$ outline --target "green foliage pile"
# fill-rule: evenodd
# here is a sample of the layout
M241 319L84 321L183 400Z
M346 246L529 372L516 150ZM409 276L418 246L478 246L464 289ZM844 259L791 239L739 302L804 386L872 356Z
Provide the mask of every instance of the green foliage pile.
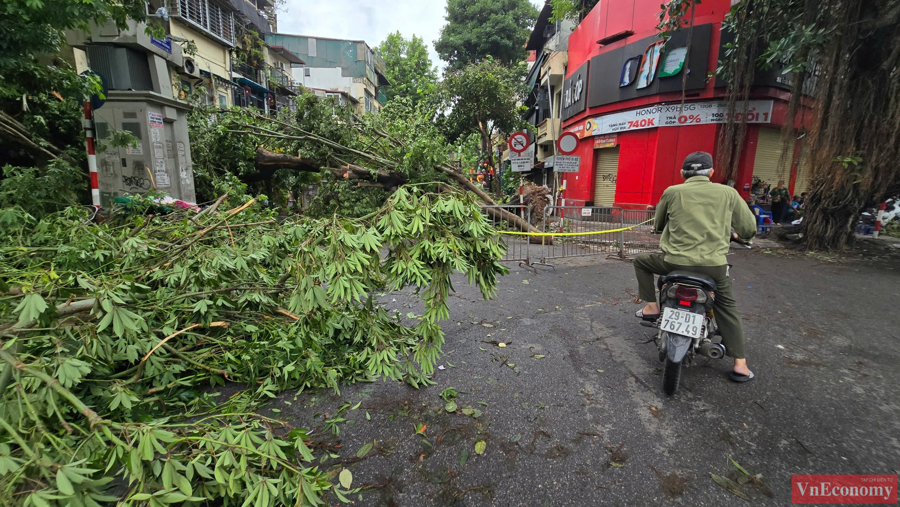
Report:
M444 341L439 321L447 318L452 273L460 271L488 297L493 295L504 248L473 200L457 194L430 195L417 186L404 186L390 196L382 208L362 218L280 220L253 200L229 200L200 214L152 216L152 202L138 199L132 207L95 225L83 208L74 207L38 220L14 207L0 210L0 487L0 505L20 506L179 505L269 506L320 505L330 493L342 501L346 491L333 483L336 472L313 467L309 431L253 413L262 402L285 390L328 387L338 391L340 384L365 379L402 379L417 387L427 382ZM378 293L413 288L425 307L420 319L407 320L378 303ZM245 389L222 403L213 390L227 384Z
M404 175L410 183L415 184L447 180L437 167L446 164L454 150L434 123L434 105L404 97L395 97L376 115L356 116L330 99L321 99L310 93L302 93L297 99L298 108L294 114L283 111L275 118L265 116L250 108L233 108L225 110L196 108L190 115L189 124L198 201L209 202L239 179L248 186L249 192L267 194L275 203L284 204L289 190L297 197L309 183L317 182L320 190L307 213L316 216L339 215L357 217L373 212L385 202L389 193L380 188L360 188L354 183L335 177L331 170L351 164L374 170L386 170ZM292 168L284 168L267 172L258 170L254 159L258 148L303 159L311 165L312 173Z

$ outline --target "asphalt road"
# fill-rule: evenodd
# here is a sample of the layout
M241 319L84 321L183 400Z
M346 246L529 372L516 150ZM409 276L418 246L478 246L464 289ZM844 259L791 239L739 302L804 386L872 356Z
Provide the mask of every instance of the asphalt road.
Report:
M701 360L683 373L681 392L669 399L661 392L661 371L651 333L634 319L636 284L631 263L594 258L573 259L537 273L515 267L501 281L496 299L481 301L478 291L459 280L451 304L451 320L443 325L448 335L434 385L417 390L397 382L348 385L337 397L329 391L306 392L296 398L287 393L273 403L295 425L320 428L313 434L339 458L327 458L326 469L341 463L353 472L353 487L365 487L362 496L351 496L357 505L420 506L561 506L678 504L720 506L745 502L713 481L710 474L738 479L741 474L728 457L759 478L740 487L754 505L785 505L791 502L791 474L895 474L900 472L900 314L895 310L900 292L900 264L895 261L830 263L809 256L744 252L731 255L736 296L745 318L749 363L757 378L743 386L726 380L729 362ZM359 409L347 412L338 438L322 430L324 416L346 401L361 402ZM448 387L456 388L458 408L479 409L480 417L446 413L440 393ZM409 297L389 294L385 302L404 311L416 311ZM361 460L356 452L368 442L375 447ZM476 440L486 443L484 455L475 454ZM415 435L416 424L426 424L425 437Z

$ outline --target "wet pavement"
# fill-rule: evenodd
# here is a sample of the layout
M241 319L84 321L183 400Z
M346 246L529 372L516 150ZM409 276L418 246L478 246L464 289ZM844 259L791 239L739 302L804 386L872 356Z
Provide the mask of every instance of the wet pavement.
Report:
M749 363L758 378L742 386L727 381L728 362L702 359L683 372L681 391L670 399L661 392L661 370L651 332L635 319L636 284L631 263L594 257L558 261L555 269L540 267L538 274L513 266L510 275L501 279L495 300L485 301L460 278L450 302L451 320L444 323L446 341L433 386L417 389L393 381L344 386L339 397L326 390L283 394L270 406L296 426L313 427L326 470L341 464L353 472L353 488L365 488L350 498L358 505L413 506L556 506L681 504L693 506L739 504L744 501L713 481L711 473L743 483L739 491L757 505L789 505L792 474L897 474L900 467L900 316L895 309L900 293L900 263L894 261L833 263L793 252L743 251L731 255L736 297L744 317ZM346 401L361 406L344 412L338 437L323 426ZM384 299L389 306L415 312L414 298L397 293ZM452 386L457 392L457 413L448 413L440 392ZM742 476L730 459L756 477ZM484 454L476 454L476 442L485 442ZM370 450L360 458L357 452L371 442ZM416 434L416 426L425 424L424 436Z

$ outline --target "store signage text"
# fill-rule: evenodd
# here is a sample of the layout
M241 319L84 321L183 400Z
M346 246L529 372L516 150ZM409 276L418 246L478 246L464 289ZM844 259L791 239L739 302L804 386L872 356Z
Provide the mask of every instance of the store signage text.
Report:
M567 130L582 138L628 131L660 127L725 123L729 121L728 103L718 101L655 106L587 119L584 123ZM738 103L734 116L734 121L740 122L745 120L749 123L770 123L772 119L773 100L754 100L749 102L746 112Z
M583 78L579 75L577 79L570 84L571 85L566 87L564 95L564 102L563 107L568 108L579 101L580 101L582 96L584 87Z

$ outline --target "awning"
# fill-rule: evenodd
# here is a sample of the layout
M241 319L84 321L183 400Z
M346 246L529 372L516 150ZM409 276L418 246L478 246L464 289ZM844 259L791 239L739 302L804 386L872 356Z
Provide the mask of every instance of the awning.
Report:
M536 60L529 72L526 78L528 84L527 85L529 91L534 89L536 83L540 75L540 69L543 63L547 56L547 54L543 52L539 52L537 56Z
M208 78L216 84L226 85L234 87L238 85L229 79L219 75L206 70L201 69L200 74Z
M302 65L307 62L304 61L295 54L282 46L275 45L270 47L273 51L280 55L293 64L298 64Z
M238 84L244 86L244 85L248 86L252 89L260 93L267 94L273 94L275 93L253 81L243 77L238 77L236 80Z
M525 49L540 51L543 47L545 41L544 32L549 23L549 20L552 16L553 7L551 3L547 2L542 9L536 21L535 25L528 38Z

